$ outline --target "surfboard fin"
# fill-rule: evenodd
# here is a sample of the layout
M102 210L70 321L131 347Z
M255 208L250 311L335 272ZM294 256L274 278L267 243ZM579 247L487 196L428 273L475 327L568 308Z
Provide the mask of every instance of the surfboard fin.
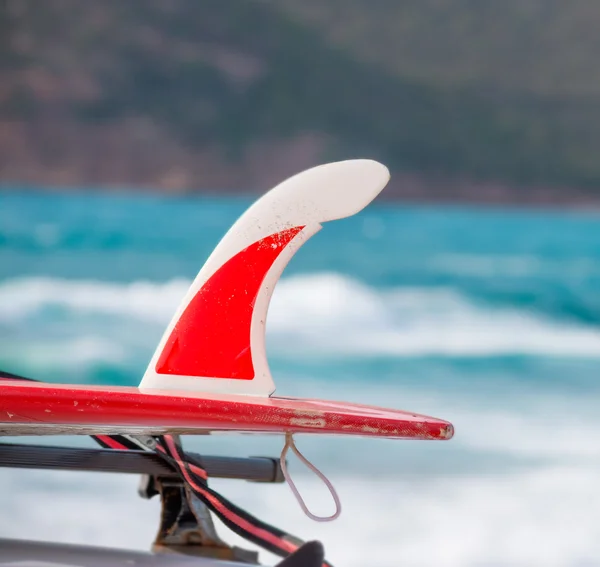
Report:
M274 288L285 267L300 246L321 229L321 223L354 215L368 205L382 191L389 179L389 171L385 166L373 160L350 160L322 165L302 172L282 182L255 202L228 231L197 275L168 326L153 356L141 382L140 389L186 390L190 391L269 396L275 391L275 385L269 370L265 346L265 332L268 308Z

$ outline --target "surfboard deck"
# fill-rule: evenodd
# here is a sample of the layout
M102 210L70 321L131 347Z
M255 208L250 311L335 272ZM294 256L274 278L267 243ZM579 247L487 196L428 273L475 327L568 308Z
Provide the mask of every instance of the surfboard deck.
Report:
M420 439L443 440L452 438L454 427L447 421L414 413L349 403L295 398L250 396L246 395L197 393L185 391L140 390L134 387L111 387L40 383L18 380L3 380L0 386L0 435L117 434L198 434L221 431L259 433L292 433L336 434L403 439Z

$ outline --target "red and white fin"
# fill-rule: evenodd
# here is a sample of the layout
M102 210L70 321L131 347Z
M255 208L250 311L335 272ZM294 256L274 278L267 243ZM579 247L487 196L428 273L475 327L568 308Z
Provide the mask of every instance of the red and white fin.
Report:
M275 386L269 370L265 345L265 328L269 304L275 286L285 267L300 246L322 228L320 223L354 215L368 205L386 185L389 179L389 170L380 163L370 160L350 160L322 165L302 172L282 182L255 202L236 222L219 243L191 285L164 334L140 384L140 389L182 390L204 392L269 396L275 391Z

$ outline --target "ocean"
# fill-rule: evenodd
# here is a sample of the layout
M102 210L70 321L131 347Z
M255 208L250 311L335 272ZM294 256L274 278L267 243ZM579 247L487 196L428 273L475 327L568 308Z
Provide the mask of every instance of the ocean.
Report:
M376 203L355 217L328 224L294 256L274 294L267 326L267 347L278 394L360 402L413 411L446 419L455 424L455 437L447 442L403 441L297 435L298 448L335 484L343 504L342 516L333 523L316 523L305 517L287 486L216 480L211 485L252 513L305 539L321 539L330 561L338 567L457 566L600 566L600 434L597 428L600 387L600 218L592 213L520 211L462 207L413 206ZM14 188L0 192L0 368L51 382L137 385L168 321L192 279L222 235L250 202L250 198L168 197L121 192L48 193ZM0 469L0 537L30 538L148 550L158 526L158 502L137 497L137 476ZM279 436L222 435L186 440L186 447L209 454L278 456L284 443ZM325 487L292 456L289 467L313 512L329 515L334 507ZM45 440L93 446L85 437ZM220 534L229 541L253 548L220 526ZM274 556L261 552L261 560L273 564Z

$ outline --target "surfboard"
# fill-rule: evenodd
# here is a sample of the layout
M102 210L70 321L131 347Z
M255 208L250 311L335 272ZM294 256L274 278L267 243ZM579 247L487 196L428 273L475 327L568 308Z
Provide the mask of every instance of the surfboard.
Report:
M163 434L167 433L196 434L206 431L240 431L260 433L300 432L429 439L449 439L452 434L452 426L445 421L416 414L361 405L317 400L270 397L265 398L236 395L187 393L167 391L143 392L137 388L76 386L7 380L0 382L0 435L30 434Z
M447 421L414 413L350 403L274 396L275 384L268 365L265 343L265 331L269 304L274 288L284 269L299 247L322 228L322 223L350 216L362 210L382 191L390 178L386 166L371 160L351 160L321 165L297 174L281 183L257 200L232 226L207 260L183 298L152 357L138 388L41 383L10 379L0 380L0 435L79 434L100 433L123 434L198 434L209 431L229 431L259 433L309 433L443 440L452 438L454 427Z

